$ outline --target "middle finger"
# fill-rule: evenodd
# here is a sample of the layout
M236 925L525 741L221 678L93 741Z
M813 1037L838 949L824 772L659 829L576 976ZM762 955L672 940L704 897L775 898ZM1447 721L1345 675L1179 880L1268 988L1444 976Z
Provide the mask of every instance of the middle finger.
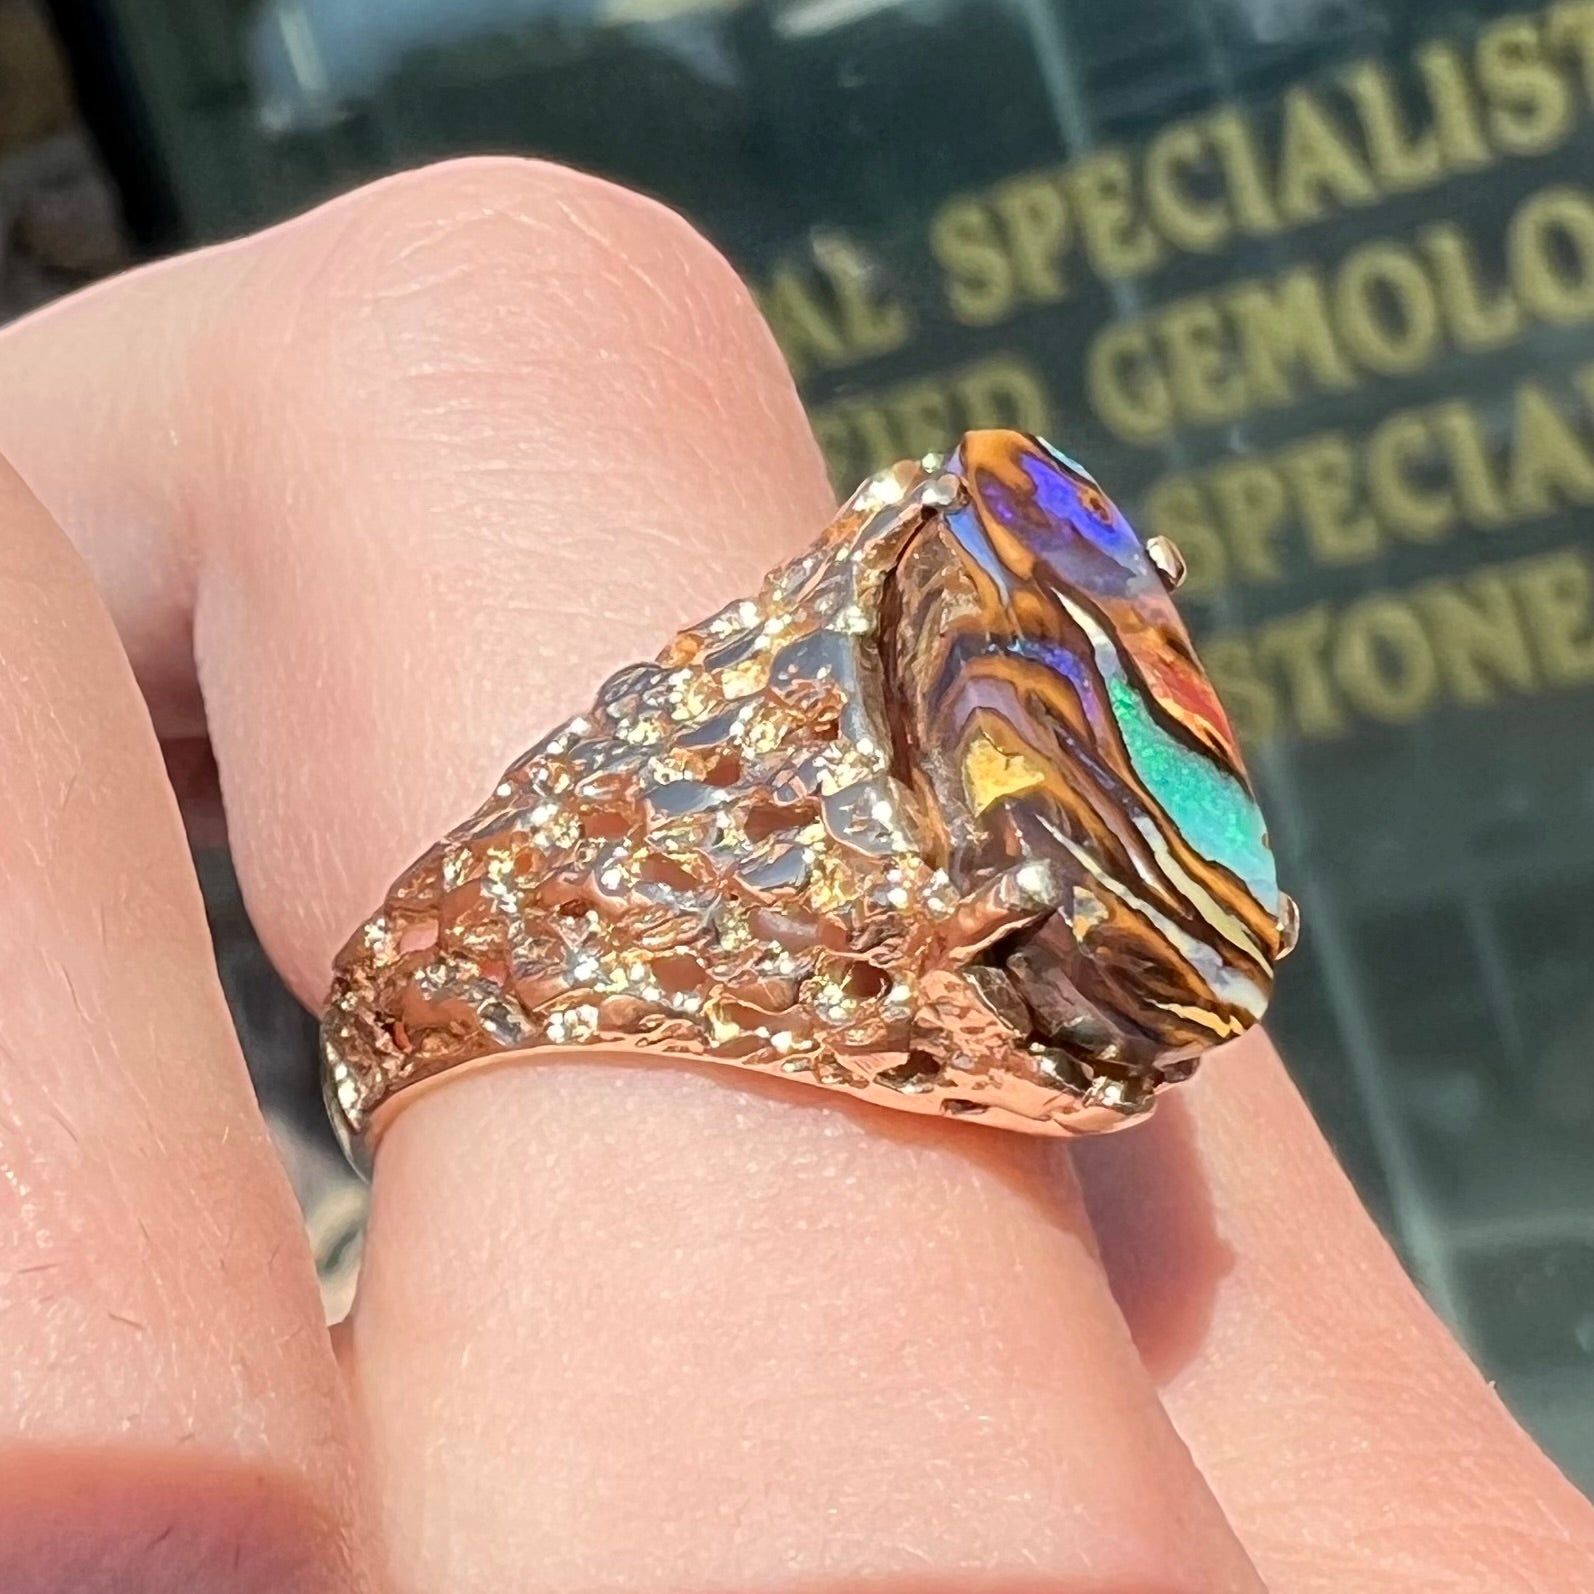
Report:
M1045 1148L966 1127L909 1122L725 1075L584 1060L452 1081L402 1114L384 1141L352 1352L401 1586L419 1590L836 1587L887 1577L903 1588L1043 1587L1083 1594L1217 1594L1260 1584L1164 1416L1104 1284L1074 1190ZM331 952L407 859L474 806L511 756L558 717L584 705L603 672L744 591L828 518L830 499L797 403L767 334L721 263L678 222L611 189L546 168L491 162L388 185L224 258L191 262L166 283L177 303L206 302L203 272L235 273L224 324L176 388L209 396L218 445L185 508L217 541L201 556L196 623L206 697L241 872L263 940L308 1000L320 997ZM59 321L36 332L117 347L115 296L100 296L93 336ZM139 440L112 441L105 467L147 472ZM138 422L167 433L145 371Z

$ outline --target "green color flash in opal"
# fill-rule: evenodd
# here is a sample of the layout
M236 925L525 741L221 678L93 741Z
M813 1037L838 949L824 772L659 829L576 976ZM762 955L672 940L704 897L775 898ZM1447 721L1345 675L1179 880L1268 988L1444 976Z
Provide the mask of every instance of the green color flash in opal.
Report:
M1153 718L1138 693L1121 675L1114 674L1107 679L1108 697L1134 769L1179 830L1204 858L1226 864L1240 874L1258 901L1271 908L1278 906L1274 863L1260 809L1233 774L1179 741Z

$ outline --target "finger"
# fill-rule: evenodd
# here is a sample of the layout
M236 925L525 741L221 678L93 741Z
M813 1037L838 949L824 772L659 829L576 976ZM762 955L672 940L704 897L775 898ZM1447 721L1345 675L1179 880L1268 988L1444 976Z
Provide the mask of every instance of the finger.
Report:
M350 1588L352 1458L344 1410L294 1204L267 1145L219 993L200 900L155 739L112 626L77 555L9 468L0 463L0 867L0 952L5 1010L0 1050L0 1523L0 1587L13 1594L63 1590L315 1590Z
M1143 1132L1083 1148L1081 1170L1114 1285L1175 1420L1231 1514L1274 1594L1427 1594L1432 1589L1482 1594L1508 1589L1594 1589L1594 1512L1520 1430L1412 1286L1342 1174L1265 1038L1258 1033L1211 1060L1196 1084Z
M1076 1200L1036 1149L948 1126L906 1125L667 1066L623 1069L588 1060L453 1082L402 1115L383 1144L352 1354L398 1571L411 1589L841 1587L885 1577L904 1587L1043 1586L1078 1594L1254 1589L1254 1576L1159 1410L1090 1253ZM196 646L240 871L262 938L308 999L320 995L332 951L411 856L474 806L511 755L588 698L602 673L752 585L766 565L814 535L830 509L819 461L768 335L722 263L674 218L610 188L549 169L493 162L388 185L198 271L231 273L222 325L180 359L175 432L199 443L184 519L205 533L194 570ZM117 337L121 303L107 294L32 331L33 363L73 361ZM134 502L155 503L146 450L174 422L148 401L101 437L95 470L135 474ZM163 345L206 294L172 277L146 288L137 308ZM91 514L74 524L92 558L109 530ZM33 430L39 471L51 471L48 433Z

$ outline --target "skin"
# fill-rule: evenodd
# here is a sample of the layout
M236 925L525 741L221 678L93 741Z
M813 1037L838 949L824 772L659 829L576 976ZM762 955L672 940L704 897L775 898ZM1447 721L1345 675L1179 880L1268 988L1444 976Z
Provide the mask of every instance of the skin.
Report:
M1594 1513L1515 1426L1403 1278L1260 1035L1230 1048L1148 1127L1077 1152L715 1072L589 1057L494 1070L435 1089L399 1116L380 1148L365 1272L354 1316L335 1340L322 1329L307 1249L232 1040L162 749L212 744L239 874L264 945L306 1003L321 997L332 952L414 854L476 803L506 763L620 663L644 655L807 542L832 508L820 461L775 346L730 269L676 217L609 186L545 165L493 160L435 168L378 185L257 238L130 275L0 333L0 873L0 1373L0 1586L14 1594L119 1590L877 1594L1419 1594L1594 1590Z

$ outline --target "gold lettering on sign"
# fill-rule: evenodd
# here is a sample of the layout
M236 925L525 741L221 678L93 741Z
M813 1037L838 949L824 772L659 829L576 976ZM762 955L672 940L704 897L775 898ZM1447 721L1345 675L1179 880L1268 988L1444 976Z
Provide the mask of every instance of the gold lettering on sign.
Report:
M1098 276L1107 280L1133 278L1157 265L1164 254L1159 238L1137 210L1133 170L1124 152L1110 149L1090 156L1074 167L1070 186L1079 216L1087 258Z
M1491 534L1571 509L1594 509L1594 367L1593 363L1573 373L1568 395L1530 378L1489 403L1490 412L1507 416L1503 437L1497 439L1479 407L1454 399L1392 411L1360 438L1339 430L1321 432L1263 454L1164 477L1145 494L1144 517L1148 533L1170 536L1187 553L1190 594L1209 597L1226 582L1265 586L1281 582L1297 551L1312 563L1328 566L1367 563L1402 543L1429 544L1463 531Z
M1245 375L1231 356L1227 341L1225 324L1216 306L1204 296L1181 301L1160 313L1155 323L1176 411L1195 425L1213 425L1233 420L1245 412L1249 404Z
M1203 643L1202 656L1243 738L1253 746L1282 733L1323 740L1345 736L1360 722L1402 725L1447 703L1466 709L1594 683L1594 572L1581 549L1568 548L1358 599L1342 609L1325 604L1269 619L1249 630L1220 632Z
M1435 582L1417 590L1413 597L1425 629L1431 637L1437 664L1456 701L1471 706L1485 706L1498 700L1504 690L1527 694L1535 689L1535 666L1521 608L1506 580L1497 570L1487 569L1455 580Z
M1248 119L1236 109L1224 109L1216 113L1206 125L1205 131L1218 158L1241 230L1251 236L1265 237L1279 232L1283 225L1269 187L1269 180L1255 131Z
M1505 286L1491 293L1483 281L1473 244L1455 223L1443 223L1424 229L1418 240L1430 263L1445 323L1457 347L1465 352L1479 352L1507 345L1521 333L1523 321L1521 306Z
M801 376L811 370L841 368L894 351L908 341L913 325L909 310L884 285L881 271L861 247L841 233L826 232L812 239L810 258L777 266L759 295L761 307L795 375Z
M1335 692L1326 662L1326 650L1333 633L1332 612L1326 603L1275 619L1260 628L1254 640L1260 667L1279 678L1290 706L1292 725L1302 736L1324 738L1343 734L1347 727L1347 715Z
M1577 0L1542 12L1501 17L1483 25L1470 47L1448 40L1427 41L1414 50L1407 70L1373 56L1348 63L1333 80L1288 87L1274 110L1224 105L1169 122L1139 147L1093 150L1074 163L1041 168L947 200L930 222L930 245L953 316L968 325L993 325L1030 307L1057 302L1069 289L1067 261L1077 253L1077 271L1111 283L1146 276L1179 254L1209 255L1240 238L1262 238L1376 205L1510 159L1543 155L1564 145L1594 95L1594 3Z
M1562 504L1594 504L1594 456L1543 389L1529 381L1516 390L1512 435L1515 441L1511 459L1507 498L1515 515L1524 519L1547 514Z
M1234 223L1222 199L1202 199L1192 191L1191 176L1211 170L1213 159L1207 139L1194 126L1176 123L1155 137L1147 150L1145 177L1146 202L1151 222L1176 248L1194 253L1209 253L1219 248L1229 239Z
M1324 104L1307 87L1297 85L1284 95L1279 164L1279 209L1286 219L1299 224L1320 219L1334 209L1368 206L1380 198L1377 184L1349 136L1338 126Z
M1515 213L1507 235L1507 249L1512 278L1529 311L1551 325L1571 325L1594 317L1594 198L1580 188L1556 187L1533 196Z
M1559 144L1569 131L1574 114L1570 88L1563 73L1546 58L1541 23L1530 17L1508 17L1484 28L1479 35L1476 60L1478 79L1489 108L1486 119L1492 139L1499 149L1515 155L1541 154Z
M945 296L954 318L967 325L986 326L1005 318L1019 300L1015 266L1000 237L992 211L975 200L956 199L943 206L932 222L930 237L931 254L943 271ZM1043 290L1026 295L1028 302L1043 302L1049 295Z
M1449 42L1434 42L1419 49L1414 62L1432 108L1433 127L1442 158L1440 174L1481 169L1494 164L1496 158L1481 119L1477 100L1461 51Z
M1338 326L1350 354L1367 370L1385 376L1403 375L1419 370L1431 360L1439 344L1441 330L1438 301L1422 264L1402 245L1380 241L1357 249L1346 259L1336 278L1334 301Z
M1414 241L1384 238L1358 246L1325 273L1309 266L1292 266L1272 279L1250 279L1172 302L1141 316L1107 323L1086 353L1087 387L1096 414L1115 435L1128 442L1153 443L1180 426L1224 426L1260 408L1283 408L1318 392L1346 392L1368 377L1400 378L1428 368L1449 346L1463 353L1504 347L1537 323L1563 327L1594 322L1594 193L1559 184L1526 197L1508 219L1505 232L1505 282L1486 282L1471 240L1453 222L1424 227Z
M1392 595L1378 594L1359 600L1343 613L1335 630L1332 658L1333 675L1350 705L1369 718L1394 723L1414 721L1433 705L1440 687L1438 664L1428 633L1410 603Z
M1061 265L1073 225L1063 189L1055 176L1039 174L1014 177L995 187L987 202L963 197L944 205L932 221L930 236L931 255L943 271L948 305L958 322L982 327L1004 319L1018 304L1050 304L1062 299L1068 290Z
M1429 485L1440 457L1431 427L1421 413L1397 413L1375 429L1366 449L1366 468L1369 497L1382 524L1389 526L1399 537L1416 542L1437 541L1453 529L1458 515L1454 493L1445 486Z
M1352 66L1344 75L1344 83L1359 112L1373 172L1384 192L1395 193L1426 187L1437 181L1443 172L1444 158L1437 130L1432 126L1419 133L1413 131L1402 107L1394 77L1385 63L1366 61Z
M1055 180L1019 177L1003 184L995 192L993 207L1007 244L1015 289L1031 303L1046 303L1062 299L1067 291L1059 263L1068 238L1069 214L1063 192Z
M1377 518L1363 505L1355 459L1348 439L1340 433L1327 433L1294 446L1284 454L1284 465L1300 507L1308 546L1317 560L1325 564L1357 563L1377 557L1383 539Z
M1175 416L1172 396L1143 322L1124 321L1112 324L1091 342L1086 358L1087 389L1093 409L1117 436L1132 441L1153 441L1171 429Z
M1229 547L1236 573L1251 583L1281 582L1284 572L1277 542L1289 520L1290 502L1279 472L1260 461L1241 459L1220 463L1209 473L1208 482L1220 523L1230 528Z
M1519 572L1518 586L1529 634L1534 639L1546 682L1563 687L1579 686L1594 681L1594 579L1587 560L1571 550L1532 562Z
M1321 278L1312 268L1299 266L1271 282L1256 280L1238 284L1225 295L1226 312L1233 322L1240 364L1249 375L1250 391L1256 403L1282 407L1293 403L1297 397L1296 367L1304 366L1313 384L1328 391L1346 391L1357 386L1357 377L1335 334Z
M1581 70L1584 93L1594 95L1594 0L1569 0L1551 7L1547 20L1548 37L1552 48L1565 52Z

